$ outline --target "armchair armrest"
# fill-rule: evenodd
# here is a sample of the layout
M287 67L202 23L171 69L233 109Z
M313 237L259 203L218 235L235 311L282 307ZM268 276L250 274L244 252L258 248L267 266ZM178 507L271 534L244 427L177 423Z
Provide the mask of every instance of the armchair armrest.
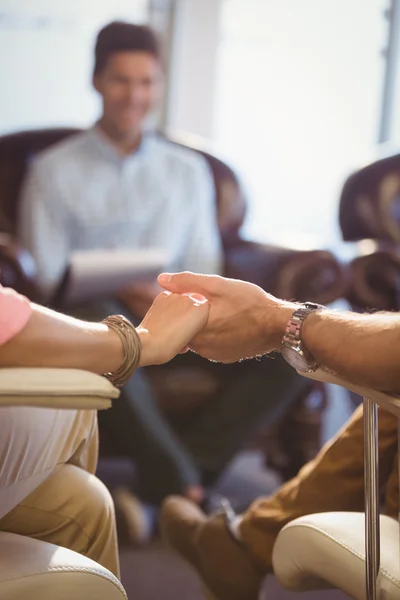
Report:
M100 564L81 554L72 550L40 540L17 534L1 531L0 536L0 597L9 600L24 600L28 598L44 600L128 600L125 591L117 577Z
M325 304L332 302L342 296L345 290L345 281L344 270L333 254L326 250L300 250L253 242L240 239L226 246L225 261L225 275L232 278L248 280L258 285L268 292L281 298L291 300L304 301L308 300Z
M299 591L333 588L343 591L346 595L333 596L338 600L349 598L356 600L363 600L367 599L365 585L365 514L360 512L325 512L300 517L287 524L279 534L273 549L273 563L274 573L283 588ZM380 599L393 600L399 597L400 585L399 527L396 519L381 514L380 519L381 549L380 556Z
M356 308L385 310L390 311L400 309L400 254L395 251L381 250L370 254L358 257L352 260L348 266L349 276L349 286L347 296L348 301Z
M17 406L31 406L64 409L106 409L110 407L112 399L118 398L120 392L104 377L86 371L74 369L44 368L4 368L0 369L0 406L12 405Z
M25 295L34 301L40 300L40 295L37 287L35 283L36 271L35 263L33 258L27 250L23 248L13 236L7 233L0 232L0 283L6 287L11 287L15 289L20 293Z

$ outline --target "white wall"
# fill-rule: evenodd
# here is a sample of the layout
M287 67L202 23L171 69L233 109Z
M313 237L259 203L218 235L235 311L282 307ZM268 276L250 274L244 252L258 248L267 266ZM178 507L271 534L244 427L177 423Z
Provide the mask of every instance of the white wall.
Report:
M337 209L340 191L347 174L375 156L384 67L383 51L387 41L387 22L382 15L390 0L246 0L175 0L175 31L166 128L210 138L213 146L234 165L247 184L251 204L244 233L253 238L295 245L336 245L338 240Z
M380 139L383 143L387 145L387 151L394 151L398 152L400 141L400 113L399 109L400 101L400 0L391 0L390 5L392 10L388 10L388 15L391 19L390 38L387 49L388 55L388 61L385 85L386 83L384 102L382 107Z
M288 244L335 245L338 238L338 200L343 183L348 174L373 157L377 139L384 61L382 53L386 41L387 25L383 15L387 0L223 0L221 20L221 43L219 48L214 140L222 150L237 166L248 184L251 203L246 232L251 237Z
M148 0L0 0L0 133L34 127L58 125L71 125L84 126L96 119L98 111L98 101L90 86L94 38L98 29L110 20L118 19L142 21L146 20Z

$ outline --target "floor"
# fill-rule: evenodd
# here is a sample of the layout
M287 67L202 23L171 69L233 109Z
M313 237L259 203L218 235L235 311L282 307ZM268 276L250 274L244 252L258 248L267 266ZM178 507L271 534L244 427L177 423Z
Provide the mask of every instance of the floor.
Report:
M121 558L122 582L127 592L129 600L205 600L200 581L194 572L177 556L159 542L154 542L148 548L140 550L122 550ZM294 593L283 589L272 575L266 579L260 600L344 600L349 598L340 592L332 590L300 593Z
M191 568L159 541L155 541L143 549L121 548L121 559L122 581L128 594L129 600L204 600L201 583ZM229 497L233 504L251 501L254 497L270 494L279 484L279 480L274 473L265 469L260 456L252 451L241 454L231 467L221 482L215 496L216 501L219 494ZM270 576L266 579L260 600L345 600L346 596L340 592L332 590L298 593L290 592L282 589L274 577ZM331 387L330 405L324 426L324 438L327 439L336 433L348 417L352 409L346 394L338 388Z

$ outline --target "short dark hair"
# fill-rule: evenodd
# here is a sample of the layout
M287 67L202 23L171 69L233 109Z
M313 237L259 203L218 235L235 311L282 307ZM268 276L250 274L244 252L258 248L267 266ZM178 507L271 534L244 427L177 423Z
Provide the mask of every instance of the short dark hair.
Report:
M150 54L158 60L161 60L161 51L159 41L155 33L150 27L121 21L114 21L103 27L100 31L97 36L95 48L95 54L94 75L100 73L104 68L108 59L113 53L129 51L132 52L145 52Z

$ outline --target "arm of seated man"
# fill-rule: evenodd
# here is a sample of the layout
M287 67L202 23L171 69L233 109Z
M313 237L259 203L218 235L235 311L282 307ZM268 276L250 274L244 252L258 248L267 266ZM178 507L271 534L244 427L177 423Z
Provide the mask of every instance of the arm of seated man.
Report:
M190 347L204 357L223 362L231 362L264 354L279 348L289 320L298 305L275 298L251 283L214 276L198 275L190 273L164 274L159 277L160 284L168 291L178 293L197 292L210 301L210 314L207 325L191 342ZM301 336L305 346L320 367L352 383L382 391L396 393L400 391L400 313L357 314L349 311L341 312L325 309L313 312L305 319Z

